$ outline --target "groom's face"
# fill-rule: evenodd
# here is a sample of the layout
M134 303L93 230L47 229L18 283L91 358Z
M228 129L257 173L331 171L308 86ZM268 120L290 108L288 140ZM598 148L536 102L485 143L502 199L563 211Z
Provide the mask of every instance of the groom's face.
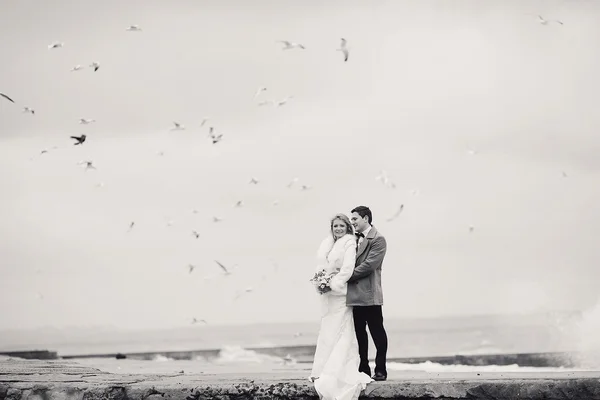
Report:
M350 220L353 226L357 232L362 232L369 226L368 222L368 218L366 215L363 219L358 213L354 212L351 215Z

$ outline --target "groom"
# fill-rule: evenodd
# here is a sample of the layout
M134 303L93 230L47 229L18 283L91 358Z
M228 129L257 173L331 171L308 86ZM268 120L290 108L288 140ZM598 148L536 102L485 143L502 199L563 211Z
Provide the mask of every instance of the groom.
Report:
M368 357L368 338L366 328L368 326L376 348L375 373L372 377L375 381L383 381L387 380L386 357L388 342L386 332L384 328L382 310L383 298L381 280L381 273L383 260L386 253L387 245L385 239L372 224L372 212L367 206L358 206L352 210L350 220L355 229L357 240L357 247L356 262L353 274L348 281L346 302L346 306L352 306L355 329L359 350L360 360L359 371L371 375Z

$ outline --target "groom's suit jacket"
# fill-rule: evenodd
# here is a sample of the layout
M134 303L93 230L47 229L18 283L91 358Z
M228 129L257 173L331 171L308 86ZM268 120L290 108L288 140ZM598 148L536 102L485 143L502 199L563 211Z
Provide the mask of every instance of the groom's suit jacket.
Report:
M362 306L383 305L383 295L381 281L381 274L383 261L387 248L387 244L384 236L380 234L373 225L368 234L357 249L356 264L352 275L348 281L347 289L346 302L346 306Z

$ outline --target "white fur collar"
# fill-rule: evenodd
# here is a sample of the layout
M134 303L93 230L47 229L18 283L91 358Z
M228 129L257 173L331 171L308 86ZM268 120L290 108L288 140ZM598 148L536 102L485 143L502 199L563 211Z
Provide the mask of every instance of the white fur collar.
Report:
M346 234L334 242L333 236L329 235L324 239L319 248L317 255L317 270L324 269L329 270L336 267L334 265L336 261L343 259L344 254L349 242L350 242L353 247L355 244L355 236L351 234Z

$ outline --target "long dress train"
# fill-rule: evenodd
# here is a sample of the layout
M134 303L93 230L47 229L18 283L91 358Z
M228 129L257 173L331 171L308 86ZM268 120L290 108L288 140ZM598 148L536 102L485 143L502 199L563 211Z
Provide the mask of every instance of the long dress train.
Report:
M314 387L322 400L356 400L369 383L373 381L367 374L358 371L360 360L353 318L352 308L346 306L346 288L347 282L353 271L355 255L355 240L353 235L347 235L331 244L331 251L326 252L326 270L339 271L332 281L331 285L333 290L320 296L321 308L321 324L311 373L310 377L315 378Z

